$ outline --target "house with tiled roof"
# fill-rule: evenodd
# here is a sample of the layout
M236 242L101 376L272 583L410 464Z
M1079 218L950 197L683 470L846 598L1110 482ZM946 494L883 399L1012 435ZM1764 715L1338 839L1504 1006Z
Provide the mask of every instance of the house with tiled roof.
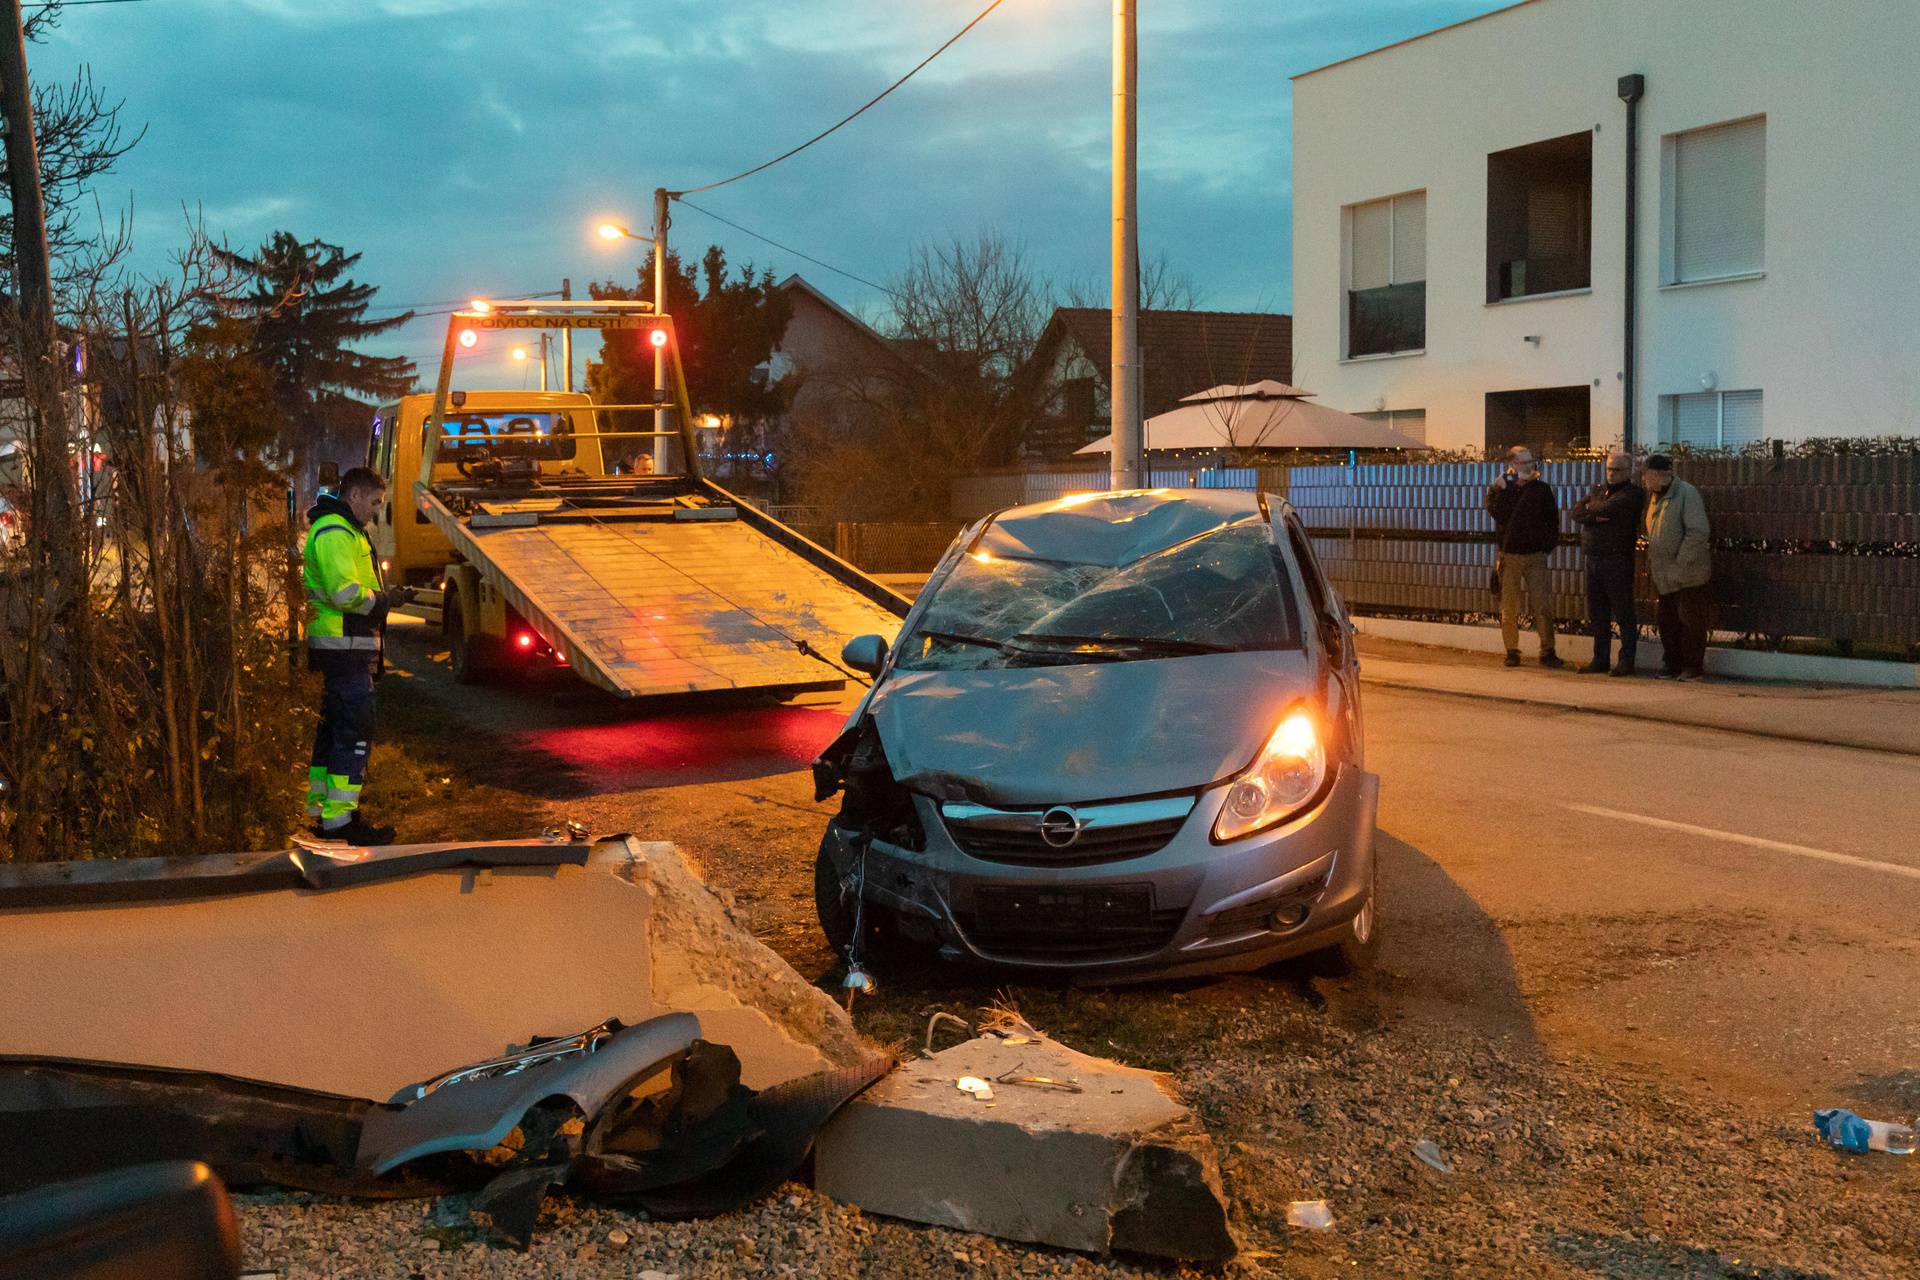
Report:
M1144 310L1139 318L1144 410L1148 417L1174 409L1185 397L1221 384L1247 384L1269 379L1286 384L1292 376L1292 317L1286 314L1185 310ZM1103 308L1062 307L1052 313L1028 366L1045 381L1044 416L1031 427L1024 446L1028 457L1063 458L1109 432L1110 312Z

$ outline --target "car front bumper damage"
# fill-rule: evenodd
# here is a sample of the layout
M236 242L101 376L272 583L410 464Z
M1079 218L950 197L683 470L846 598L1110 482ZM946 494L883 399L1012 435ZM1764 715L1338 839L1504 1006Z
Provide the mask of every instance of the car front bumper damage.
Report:
M945 956L998 967L1107 980L1249 970L1337 943L1366 899L1372 881L1378 776L1343 764L1324 797L1304 813L1272 829L1218 845L1210 839L1226 788L1204 790L1168 840L1151 852L1078 864L969 852L956 840L936 800L914 795L926 848L916 851L875 838L862 850L852 831L838 820L829 828L825 849L842 878L861 887L867 901L891 910L906 936L936 942Z

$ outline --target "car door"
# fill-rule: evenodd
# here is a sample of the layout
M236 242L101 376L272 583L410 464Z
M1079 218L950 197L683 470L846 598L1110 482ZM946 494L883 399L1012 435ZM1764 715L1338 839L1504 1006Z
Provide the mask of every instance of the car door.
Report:
M1359 658L1353 639L1354 629L1336 589L1321 569L1303 525L1291 507L1283 501L1269 499L1269 509L1277 540L1283 541L1297 567L1306 597L1306 608L1329 665L1330 682L1337 686L1339 710L1354 744L1356 759L1363 759L1363 729L1360 711Z

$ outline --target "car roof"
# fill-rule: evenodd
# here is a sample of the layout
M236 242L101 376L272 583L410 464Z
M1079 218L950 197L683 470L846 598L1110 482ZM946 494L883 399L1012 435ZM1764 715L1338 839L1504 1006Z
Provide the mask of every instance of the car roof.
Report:
M1258 495L1247 491L1147 489L1079 494L1009 509L993 517L974 549L990 556L1109 566L1119 566L1218 529L1259 517L1262 511Z

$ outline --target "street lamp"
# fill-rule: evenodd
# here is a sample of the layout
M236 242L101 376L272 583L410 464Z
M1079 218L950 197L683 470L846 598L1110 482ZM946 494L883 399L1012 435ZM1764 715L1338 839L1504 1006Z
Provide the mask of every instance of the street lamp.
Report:
M598 234L607 241L630 239L651 244L654 269L654 312L657 317L667 312L666 264L669 192L663 188L657 188L654 194L654 235L650 237L638 235L623 225L609 221L599 225ZM651 334L654 350L654 403L663 404L667 397L664 331L657 329ZM654 416L654 455L656 473L668 470L667 422L665 408L655 408Z
M652 238L636 234L620 224L608 222L599 225L597 232L601 238L610 241L618 240L623 238L637 240L649 244L653 243Z
M549 391L548 364L549 345L551 341L550 335L543 333L539 335L541 345L540 367L541 377L541 392ZM516 346L509 352L512 360L523 363L531 357L525 346Z

